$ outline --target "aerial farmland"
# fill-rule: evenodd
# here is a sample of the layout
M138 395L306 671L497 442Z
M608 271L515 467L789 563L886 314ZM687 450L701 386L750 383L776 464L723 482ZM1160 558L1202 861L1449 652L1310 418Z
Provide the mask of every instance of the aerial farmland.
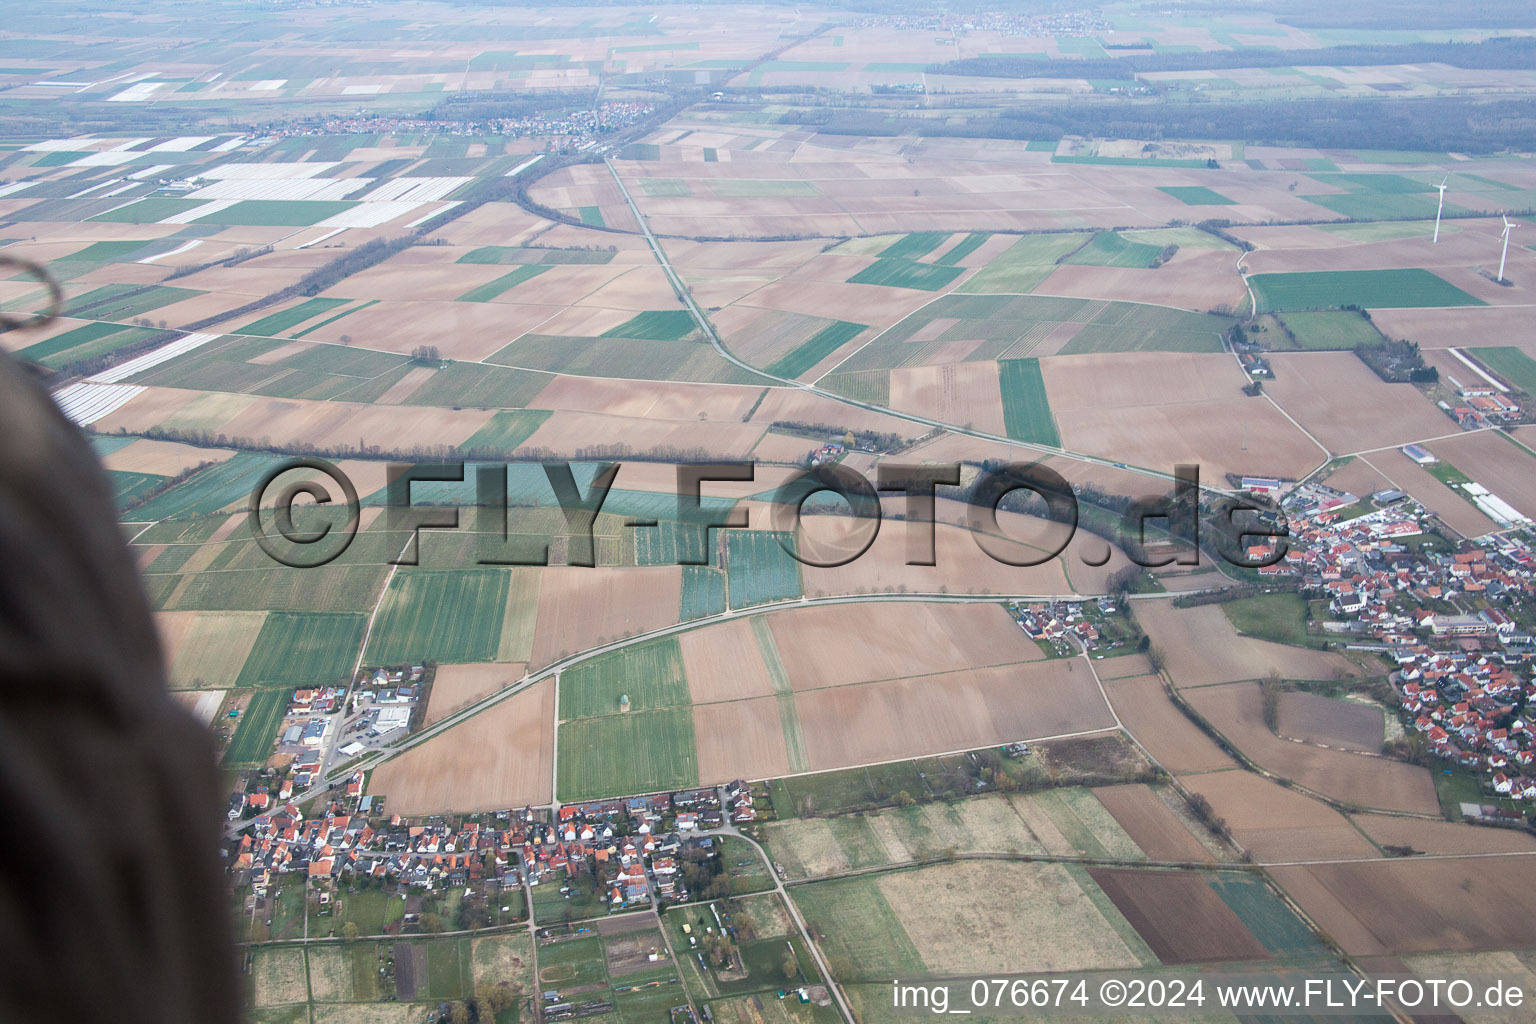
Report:
M547 8L450 2L148 3L106 13L71 0L9 17L0 46L0 349L47 391L106 473L93 490L115 511L174 703L210 731L227 804L218 828L248 1020L878 1023L901 1011L902 980L1097 971L1164 986L1238 969L1283 977L1496 974L1531 985L1528 865L1536 835L1536 612L1536 168L1536 24L1526 11L1266 2L1236 10L1127 4L954 12L905 3Z

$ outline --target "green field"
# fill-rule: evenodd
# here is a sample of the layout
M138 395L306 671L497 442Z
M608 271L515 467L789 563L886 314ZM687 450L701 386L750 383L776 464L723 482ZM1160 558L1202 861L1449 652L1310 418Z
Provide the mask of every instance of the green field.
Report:
M116 320L142 315L159 308L204 294L196 290L158 285L148 287L124 284L109 284L75 297L68 303L66 315L97 320Z
M1521 349L1511 346L1481 346L1467 349L1475 358L1512 386L1531 395L1536 395L1536 362Z
M1359 345L1376 345L1382 342L1383 336L1361 313L1351 310L1329 310L1331 311L1289 312L1278 317L1294 336L1298 347L1308 350L1352 350Z
M309 226L354 208L357 203L344 201L294 200L245 200L209 216L206 223L233 226Z
M616 254L603 249L546 249L531 247L489 245L474 249L459 258L455 263L483 265L534 264L558 265L563 264L606 264L611 262Z
M63 258L65 262L110 262L123 260L126 256L144 249L154 243L144 239L129 239L125 240L104 241L96 242Z
M290 308L261 318L247 324L234 333L273 337L277 336L280 332L288 330L307 320L321 315L347 303L352 300L336 298L311 298Z
M725 574L719 570L705 566L682 566L682 588L680 602L680 622L711 615L723 613L726 609L726 587Z
M785 378L795 378L809 370L867 328L867 325L843 321L837 321L823 328L766 367L768 373Z
M675 178L641 177L638 183L646 196L661 198L684 198L693 196L691 188L684 180Z
M819 386L829 391L860 401L888 407L890 400L890 371L881 369L852 372L842 372L830 373L817 382Z
M249 497L252 489L259 478L278 458L264 453L240 452L223 462L210 465L196 472L180 484L160 494L135 510L134 521L147 522L171 518L208 515Z
M983 244L991 237L990 233L984 232L972 232L933 261L938 265L957 265Z
M796 197L812 197L820 195L812 182L800 180L782 180L734 178L719 178L711 182L711 188L716 196L723 198Z
M577 215L582 223L591 226L601 227L606 226L600 206L582 206L577 208Z
M403 400L403 404L447 408L472 408L516 410L530 402L552 379L548 375L516 368L468 362L455 361L437 371ZM490 428L495 424L493 419L480 429Z
M1306 601L1298 594L1278 593L1257 595L1223 603L1221 608L1236 629L1245 634L1282 643L1304 646L1309 644L1306 623Z
M89 323L21 349L18 355L39 363L51 369L103 355L153 336L153 330L137 327L127 327L112 323Z
M602 940L595 936L587 938L571 938L541 946L537 950L541 978L540 989L568 989L588 985L601 984L607 981L606 960Z
M999 361L999 378L1007 433L1011 438L1059 447L1061 442L1050 408L1038 358L1024 358Z
M920 263L905 259L881 258L846 280L853 283L909 288L930 291L939 291L948 286L964 272L964 268Z
M367 619L360 614L299 613L274 611L267 616L237 680L237 686L293 685L307 687L343 683L347 680L362 644Z
M1257 296L1259 311L1324 309L1348 306L1367 308L1405 308L1482 305L1486 304L1427 270L1414 268L1405 269L1279 273L1253 275L1248 281Z
M108 471L108 475L119 510L126 509L144 500L144 496L170 478L160 475L122 471Z
M1129 241L1115 232L1105 231L1095 235L1089 243L1061 260L1065 264L1085 265L1129 268L1150 268L1161 255L1162 249L1156 246Z
M264 689L254 693L238 724L224 757L225 763L231 765L258 764L266 759L277 737L277 732L292 695L290 689Z
M800 575L800 564L780 545L793 543L791 535L773 531L750 530L734 530L727 533L727 574L731 608L740 608L799 597L803 593Z
M956 290L967 293L1007 293L1026 294L1039 285L1054 269L1058 261L1078 248L1087 236L1080 233L1054 233L1024 236L965 282Z
M793 891L793 898L811 927L816 929L831 972L839 981L884 980L894 976L921 976L927 971L919 950L913 944L878 887L878 875L799 885Z
M1208 873L1208 884L1272 954L1284 958L1328 958L1331 952L1295 913L1270 890L1261 877L1239 872L1224 871Z
M688 310L643 311L629 320L603 333L602 337L660 341L674 341L686 338L696 330L696 324Z
M946 232L916 232L905 236L881 251L878 255L883 258L898 258L914 260L930 252L944 242L950 235Z
M581 719L560 724L558 731L557 799L568 802L641 793L669 791L699 785L699 778L691 708L676 708Z
M400 568L385 595L368 645L367 662L371 664L402 664L433 660L453 663L495 660L511 575L506 570L490 568L435 570Z
M208 200L195 200L172 198L150 197L131 202L123 206L88 218L91 222L101 222L147 224L157 223L167 217L188 212L207 204Z
M546 410L503 410L495 413L491 419L458 447L461 452L472 452L482 448L507 455L528 440L552 414Z
M633 534L635 542L636 564L644 566L653 565L718 565L719 561L716 548L706 527L696 523L658 518L654 527L635 528ZM721 499L704 505L710 508L726 508L730 503ZM675 508L669 514L677 515Z
M560 675L558 718L566 720L624 713L620 702L621 694L629 697L629 713L691 705L677 637L665 638L632 646L582 662Z
M545 264L522 264L512 271L494 280L481 285L459 296L456 301L466 302L488 302L522 283L539 275L550 268Z
M1233 200L1207 187L1201 186L1167 186L1158 188L1163 192L1187 205L1195 206L1214 205L1235 205Z

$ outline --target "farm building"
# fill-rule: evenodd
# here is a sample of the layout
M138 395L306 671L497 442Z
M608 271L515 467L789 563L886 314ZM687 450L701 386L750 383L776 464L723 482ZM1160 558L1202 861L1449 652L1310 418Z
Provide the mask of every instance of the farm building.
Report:
M1243 476L1241 482L1242 489L1257 495L1267 495L1278 494L1281 489L1281 480L1273 478Z
M1417 444L1407 444L1402 447L1403 453L1420 465L1432 464L1438 461L1437 457L1425 448Z

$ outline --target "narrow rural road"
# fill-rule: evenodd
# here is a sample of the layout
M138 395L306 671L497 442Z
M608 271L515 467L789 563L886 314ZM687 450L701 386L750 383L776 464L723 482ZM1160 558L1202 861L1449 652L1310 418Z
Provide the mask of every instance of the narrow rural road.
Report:
M774 884L774 891L779 897L817 966L846 1024L858 1024L817 943L813 941L808 928L798 908L786 890L785 886L766 851L756 839L743 833L734 825L726 824L708 833L733 836L750 844L762 860ZM721 789L722 807L730 806L724 800L724 793Z

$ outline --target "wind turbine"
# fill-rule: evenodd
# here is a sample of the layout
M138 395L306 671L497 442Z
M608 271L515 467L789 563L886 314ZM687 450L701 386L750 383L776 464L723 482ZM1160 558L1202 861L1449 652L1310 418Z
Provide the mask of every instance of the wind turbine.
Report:
M1439 202L1434 233L1433 244L1437 244L1438 240L1438 234L1440 229L1441 215L1443 210L1444 194L1447 186L1448 178L1448 174L1437 187L1439 192Z
M1507 215L1503 215L1504 229L1502 234L1503 246L1498 281L1502 283L1505 282L1504 273L1510 234L1512 230L1516 225L1510 221Z

